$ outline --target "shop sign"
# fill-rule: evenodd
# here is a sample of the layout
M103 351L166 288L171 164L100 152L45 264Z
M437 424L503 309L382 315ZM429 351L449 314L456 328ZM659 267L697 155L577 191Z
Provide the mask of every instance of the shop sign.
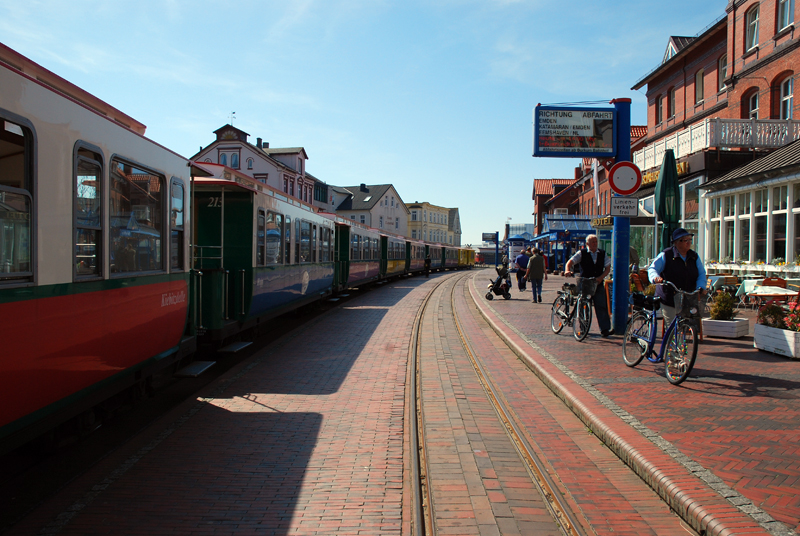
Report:
M613 217L599 217L601 218L596 218L591 221L592 228L598 229L604 227L613 227Z
M642 178L642 185L654 184L657 180L660 172L660 170L655 170L647 173L643 173ZM689 162L678 162L677 165L678 176L680 177L689 173Z

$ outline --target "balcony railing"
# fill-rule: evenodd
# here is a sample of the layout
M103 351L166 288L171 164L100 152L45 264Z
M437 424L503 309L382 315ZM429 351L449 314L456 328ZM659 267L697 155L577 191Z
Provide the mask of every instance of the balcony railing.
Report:
M649 145L644 149L634 153L633 162L643 171L658 167L662 164L665 149L673 149L676 159L710 148L730 149L735 148L778 148L800 138L800 121L781 120L730 119L710 118Z

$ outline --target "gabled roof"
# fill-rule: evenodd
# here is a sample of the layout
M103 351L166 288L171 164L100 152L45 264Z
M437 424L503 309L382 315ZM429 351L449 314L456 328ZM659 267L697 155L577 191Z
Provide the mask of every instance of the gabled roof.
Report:
M698 37L686 36L671 36L668 43L662 62L665 63L675 55L676 55L694 41Z
M576 180L572 179L564 179L557 178L553 179L534 179L533 194L533 198L538 195L554 195L555 191L555 186L560 186L562 185L569 186Z
M262 151L268 155L291 154L295 154L302 153L304 158L308 159L307 153L303 147L279 148L263 148L262 146Z
M386 184L382 185L365 185L363 191L360 186L349 186L343 188L353 196L343 202L336 210L370 210L382 199L385 194L392 186L391 184ZM398 198L399 203L403 204Z
M755 184L782 176L800 172L800 139L777 150L766 156L759 158L724 175L713 179L699 186L700 189L715 191L751 184Z

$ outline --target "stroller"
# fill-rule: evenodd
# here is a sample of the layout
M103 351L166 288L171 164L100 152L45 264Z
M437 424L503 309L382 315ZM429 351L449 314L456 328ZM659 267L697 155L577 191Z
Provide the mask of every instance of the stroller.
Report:
M489 290L485 296L487 300L493 300L494 295L503 296L503 298L507 300L511 298L510 290L511 282L509 276L508 261L507 257L503 257L502 264L495 267L498 274L498 276L494 281L490 280L488 287Z

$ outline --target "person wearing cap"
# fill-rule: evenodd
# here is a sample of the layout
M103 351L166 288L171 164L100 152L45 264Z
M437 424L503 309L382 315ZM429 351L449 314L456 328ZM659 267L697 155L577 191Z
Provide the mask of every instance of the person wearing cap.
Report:
M604 250L598 249L598 235L591 234L586 237L586 248L580 250L568 260L565 268L564 276L568 277L573 274L573 270L577 265L582 277L587 278L593 277L598 282L593 299L598 324L601 330L601 336L605 338L614 334L607 305L607 298L603 281L611 269L611 260Z
M697 253L691 249L694 234L682 228L677 228L672 235L672 246L661 252L654 260L648 268L648 276L651 282L656 283L670 282L686 292L693 292L700 287L702 295L705 293L706 279L706 272L702 261ZM665 326L669 325L675 316L674 297L674 289L667 285L658 285L656 289L656 295L660 297L663 311Z

